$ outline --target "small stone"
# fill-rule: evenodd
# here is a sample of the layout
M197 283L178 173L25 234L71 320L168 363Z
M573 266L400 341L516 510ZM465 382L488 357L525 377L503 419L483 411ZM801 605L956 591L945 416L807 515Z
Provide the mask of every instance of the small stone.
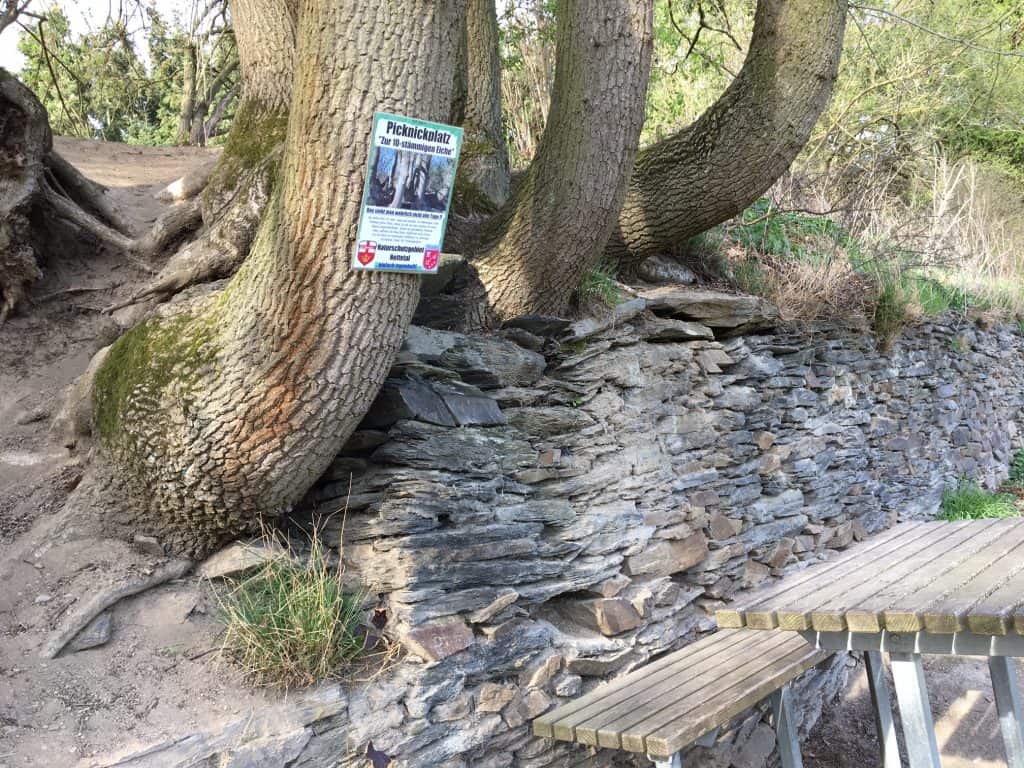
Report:
M98 616L76 635L67 647L69 651L76 652L104 645L112 638L112 619L110 611L105 611Z
M606 636L613 636L636 628L643 622L642 617L630 601L624 598L599 598L584 600L566 600L559 607L560 612L568 619L581 625L595 630Z
M156 537L147 535L136 534L133 538L133 543L138 549L147 554L157 557L165 557L165 550Z
M684 571L701 562L708 555L707 539L701 531L688 538L676 541L660 540L649 546L640 554L631 556L626 559L626 573L631 576L643 574L661 576L667 576Z
M556 682L554 686L554 690L555 694L561 697L574 697L579 695L582 690L582 678L577 675L565 675Z
M711 516L709 522L709 528L711 535L711 539L716 541L728 539L732 537L736 534L732 522L725 514L717 510Z
M500 684L489 682L482 685L477 696L477 712L499 712L512 701L516 694L517 690L516 686L509 684Z
M22 426L46 420L49 417L50 413L46 408L36 408L20 413L15 419L15 425Z
M473 631L460 619L455 618L424 625L410 631L400 638L409 651L429 662L439 661L467 648L474 643Z
M611 598L616 596L625 588L631 584L631 580L623 574L619 573L614 576L588 589L589 592L595 593L605 598Z
M485 623L506 608L516 602L519 597L519 593L514 590L509 590L503 592L487 606L471 613L468 617L469 622L475 624Z
M776 437L773 433L766 431L756 433L755 438L755 442L761 451L766 451L772 447L776 441Z
M660 255L655 255L643 259L637 267L637 275L643 280L653 283L673 283L689 285L695 283L697 278L693 271L676 260Z
M37 604L45 604L51 602L54 596L47 594L40 594L35 598L34 603Z
M527 678L525 682L526 686L532 688L543 688L555 675L560 669L563 662L563 657L558 654L553 654L545 659Z
M656 342L685 341L697 339L712 340L714 336L713 331L706 326L698 323L671 318L651 317L645 321L642 330L643 337L647 340Z
M197 567L196 576L212 579L241 573L257 567L275 558L285 556L285 549L276 543L260 541L256 542L236 542L214 554Z
M517 728L527 723L547 710L552 704L551 698L542 691L534 689L517 699L507 707L503 713L506 722L510 728Z

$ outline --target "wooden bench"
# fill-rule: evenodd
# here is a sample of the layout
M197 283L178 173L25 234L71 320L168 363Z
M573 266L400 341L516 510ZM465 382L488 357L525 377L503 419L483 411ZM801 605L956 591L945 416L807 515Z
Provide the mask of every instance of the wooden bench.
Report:
M831 652L818 650L795 633L721 630L679 651L667 655L534 720L533 727L535 735L569 742L646 754L660 768L681 768L680 751L694 742L706 746L713 744L719 728L743 711L770 696L774 721L783 768L800 768L801 758L790 706L789 682L806 670L827 658Z

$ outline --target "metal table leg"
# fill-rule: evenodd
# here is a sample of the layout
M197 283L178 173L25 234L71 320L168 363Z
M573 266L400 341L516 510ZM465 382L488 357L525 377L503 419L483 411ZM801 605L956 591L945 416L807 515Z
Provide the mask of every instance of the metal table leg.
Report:
M681 768L681 758L680 753L676 753L669 758L661 758L649 757L657 768Z
M1022 740L1021 705L1017 679L1012 657L994 657L989 657L989 667L997 708L1008 768L1024 768L1024 740Z
M782 768L802 768L802 759L791 704L791 693L788 683L771 695L770 700L773 722L775 729Z
M891 652L890 658L909 760L910 768L941 768L932 715L923 670L921 655L916 653Z
M883 757L883 768L902 768L893 718L891 702L887 682L885 678L883 658L880 651L866 651L863 653L870 691L874 708L877 734Z

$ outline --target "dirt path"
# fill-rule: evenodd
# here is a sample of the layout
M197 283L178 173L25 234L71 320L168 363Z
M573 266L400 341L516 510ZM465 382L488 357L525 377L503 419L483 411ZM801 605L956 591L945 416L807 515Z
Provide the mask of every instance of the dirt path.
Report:
M62 768L90 762L92 757L204 727L260 704L264 695L250 690L209 651L218 646L217 604L208 584L186 578L121 603L113 612L113 638L106 645L46 662L38 653L50 632L76 603L104 584L151 569L159 560L118 542L87 538L73 527L59 537L49 537L45 531L82 475L81 457L49 439L49 418L58 410L63 389L81 373L95 351L117 337L118 326L99 310L131 294L149 275L117 255L100 250L83 259L68 258L44 266L44 278L33 287L34 306L0 326L0 612L0 766ZM150 148L57 138L57 150L89 176L108 186L115 202L140 231L165 209L152 194L211 156L211 151L191 148Z

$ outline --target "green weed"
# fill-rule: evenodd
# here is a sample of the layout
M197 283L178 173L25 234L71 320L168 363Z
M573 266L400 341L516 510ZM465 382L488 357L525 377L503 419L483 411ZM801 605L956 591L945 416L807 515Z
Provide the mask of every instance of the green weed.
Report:
M993 518L1005 518L1019 516L1014 498L1011 494L993 493L980 488L975 482L961 480L956 488L945 491L942 498L939 519L953 521Z
M621 302L621 293L617 279L617 266L609 262L600 262L585 275L577 291L577 296L579 304L584 307L593 302L598 302L612 308Z
M361 596L343 591L339 570L330 566L324 546L314 534L308 559L303 563L289 553L268 561L254 575L234 583L222 603L222 618L225 624L224 649L246 672L256 684L288 688L305 686L335 676L364 650L366 639Z

